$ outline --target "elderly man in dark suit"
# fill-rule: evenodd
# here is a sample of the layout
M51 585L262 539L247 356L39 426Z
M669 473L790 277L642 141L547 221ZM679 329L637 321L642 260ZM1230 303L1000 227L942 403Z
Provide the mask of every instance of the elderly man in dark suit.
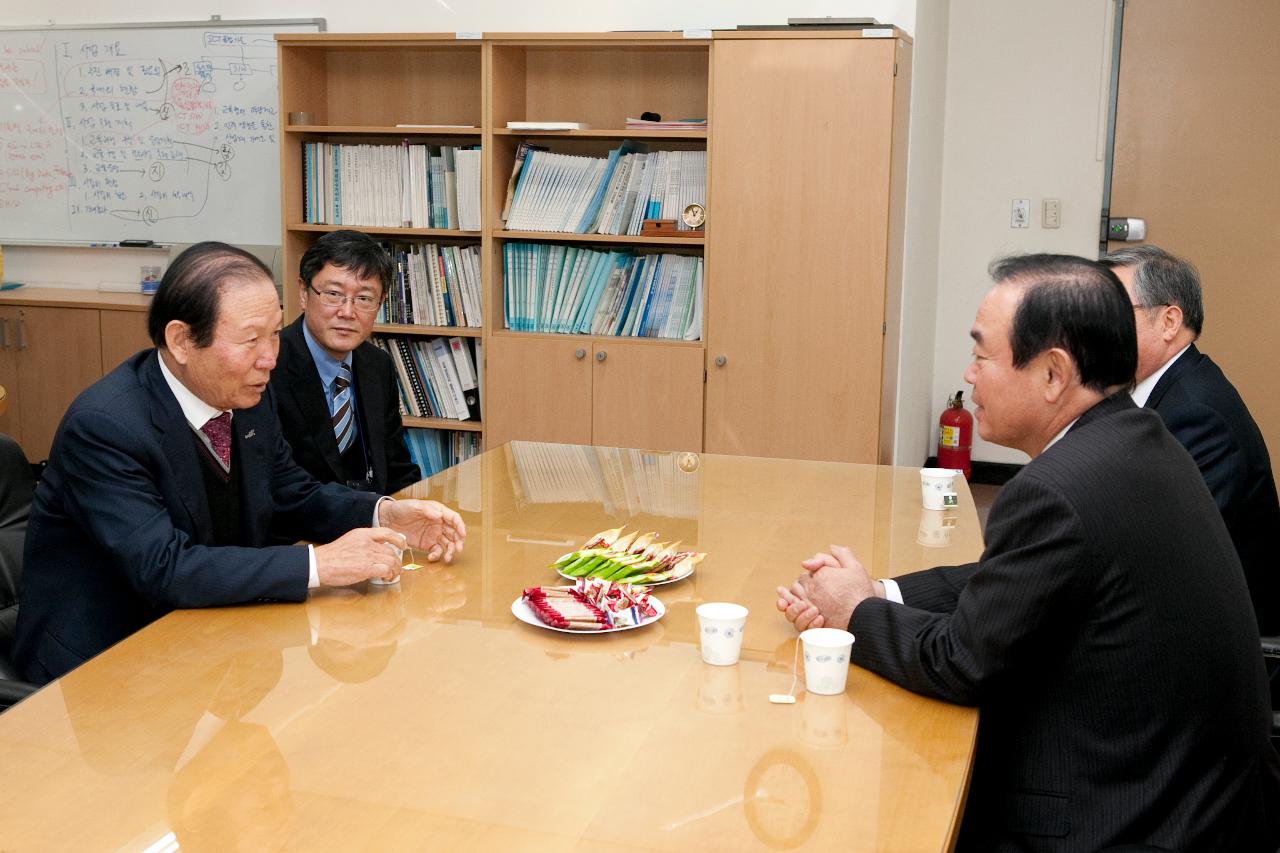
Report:
M1280 634L1280 561L1273 538L1280 529L1280 506L1268 451L1261 433L1239 394L1216 364L1196 347L1204 319L1199 274L1193 265L1154 246L1144 245L1116 251L1102 259L1126 287L1136 314L1138 361L1133 397L1137 405L1156 410L1173 436L1191 453L1218 506L1244 569L1260 630L1267 635Z
M311 588L399 577L401 548L407 543L447 563L462 546L466 529L457 513L433 501L397 501L318 482L295 464L281 433L267 382L276 357L281 314L270 272L253 256L222 243L200 243L178 256L166 272L151 307L148 326L155 349L138 353L80 395L69 408L56 433L48 466L33 502L27 534L15 653L27 679L42 683L59 676L172 610L267 600L302 601ZM263 547L271 534L330 544Z
M803 562L806 571L790 589L780 587L778 606L798 628L832 625L854 632L853 661L915 692L981 708L973 777L961 830L960 849L978 851L1095 851L1112 845L1143 844L1183 851L1268 851L1280 845L1280 760L1269 743L1270 714L1256 628L1240 563L1220 516L1190 457L1152 412L1136 407L1129 396L1136 356L1134 317L1123 287L1110 271L1080 257L1034 255L998 261L972 330L974 357L966 372L982 438L1027 452L1033 460L1003 488L989 515L986 549L977 564L933 569L875 582L847 549L837 547Z
M390 357L368 341L378 308L392 282L393 266L387 252L369 236L349 229L324 234L307 249L300 261L297 285L304 314L282 331L279 358L271 378L283 431L298 464L321 482L343 482L382 494L395 492L422 479L419 468L411 461L404 436L394 369Z

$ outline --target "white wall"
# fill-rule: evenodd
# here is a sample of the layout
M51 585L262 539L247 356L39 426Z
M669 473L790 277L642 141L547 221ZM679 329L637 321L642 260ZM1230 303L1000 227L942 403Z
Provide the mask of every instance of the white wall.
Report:
M908 153L908 172L897 401L893 462L902 465L919 465L934 451L932 422L937 415L930 402L934 364L934 347L942 176L950 0L919 0L913 44L913 66Z
M1096 257L1104 164L1105 114L1112 0L952 0L949 24L934 357L930 424L936 423L948 395L965 386L961 378L972 350L968 332L978 305L989 284L985 268L994 257L1012 252L1051 251ZM999 462L1026 462L1026 455L974 439L974 459ZM1062 227L1055 230L1040 227L1040 203L1046 197L1062 199ZM1013 198L1032 199L1032 228L1010 229L1010 205Z
M369 0L358 4L343 0L222 0L213 6L205 0L135 0L127 5L104 3L100 0L6 0L0 25L43 25L55 20L58 24L201 20L216 12L225 20L294 17L326 17L330 32L455 32L464 31L515 32L557 31L664 30L703 27L727 28L748 23L784 23L788 17L869 16L914 32L916 0L883 0L784 2L773 0L714 0L705 3L686 0L597 0L583 3L566 0Z

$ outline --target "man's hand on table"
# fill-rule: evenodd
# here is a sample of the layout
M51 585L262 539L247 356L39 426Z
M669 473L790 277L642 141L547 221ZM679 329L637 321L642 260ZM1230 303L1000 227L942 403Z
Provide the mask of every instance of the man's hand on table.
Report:
M465 526L458 513L433 500L407 499L381 501L377 508L379 522L385 527L402 534L415 550L423 552L429 562L442 561L447 564L462 550L466 534Z
M373 578L390 581L398 577L401 571L401 555L406 540L402 534L385 527L355 528L331 543L314 547L317 576L322 586L346 586Z
M832 545L829 553L820 553L800 562L805 571L790 588L778 587L777 607L799 631L821 627L846 628L857 605L867 598L884 596L883 586L870 578L865 569L847 547Z

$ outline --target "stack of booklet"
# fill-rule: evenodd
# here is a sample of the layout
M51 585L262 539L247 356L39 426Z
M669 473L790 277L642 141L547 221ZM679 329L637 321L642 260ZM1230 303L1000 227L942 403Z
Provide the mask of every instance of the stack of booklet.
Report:
M555 244L511 242L504 245L504 317L506 328L521 331L589 334L700 340L703 310L703 258L677 254L639 254L631 250L610 251Z
M702 131L707 129L707 119L681 119L668 121L654 120L648 120L641 118L627 117L625 126L629 130L679 130Z
M475 231L480 230L480 149L476 147L431 146L403 141L400 145L342 144L322 142L304 143L304 221L308 223L384 227L441 228Z
M516 166L518 172L506 225L507 230L640 235L643 219L680 219L680 213L689 204L706 202L706 150L645 152L636 143L626 142L603 158L562 154L522 146Z

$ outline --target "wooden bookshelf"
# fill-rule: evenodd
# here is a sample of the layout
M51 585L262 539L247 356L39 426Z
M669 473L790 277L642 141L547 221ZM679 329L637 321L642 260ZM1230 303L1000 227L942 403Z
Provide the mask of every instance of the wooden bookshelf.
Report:
M401 139L434 145L482 145L482 116L484 47L481 43L436 35L324 33L297 39L285 34L278 38L281 119L287 122L291 113L308 113L310 124L287 124L281 141L282 237L284 280L293 281L302 254L319 235L343 228L356 228L379 238L405 243L482 244L482 232L435 228L372 227L304 222L302 163L304 142L398 144ZM377 323L375 333L405 337L460 337L480 342L483 329ZM482 422L434 418L405 417L405 427L483 434ZM285 315L289 322L300 313L296 288L285 287Z
M392 142L401 138L434 144L481 144L481 231L362 227L371 234L402 240L480 244L484 325L481 329L378 325L379 334L472 337L482 344L483 423L410 418L411 426L482 431L486 446L526 439L866 462L885 461L893 428L905 151L911 44L906 36L864 39L858 30L808 33L736 32L689 40L672 33L510 33L458 40L454 34L291 34L279 37L281 117L305 111L311 124L288 126L282 137L283 261L287 280L311 240L337 226L302 223L302 142ZM701 342L507 331L503 326L503 246L511 240L703 256L705 295ZM500 217L517 147L526 138L560 153L603 156L622 139L642 140L650 150L706 150L708 160L707 227L699 237L644 237L505 230ZM670 119L707 118L706 130L626 130L626 119L650 110ZM507 121L584 121L591 130L531 131L507 129ZM286 288L286 315L297 316L296 296ZM397 124L472 125L468 128L401 127Z

